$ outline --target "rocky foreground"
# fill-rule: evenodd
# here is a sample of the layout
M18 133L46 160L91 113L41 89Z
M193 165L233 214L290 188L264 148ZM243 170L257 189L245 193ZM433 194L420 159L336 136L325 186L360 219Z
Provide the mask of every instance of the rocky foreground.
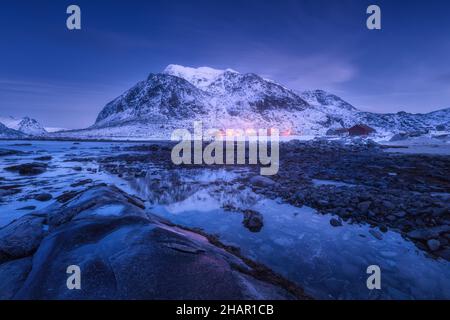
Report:
M297 206L308 205L323 213L330 213L337 216L329 222L333 225L339 227L342 220L354 223L367 223L374 227L371 233L375 238L382 239L384 231L392 230L398 232L434 257L439 257L450 261L450 165L450 156L412 154L408 155L384 152L382 146L375 144L352 145L348 146L324 141L318 141L311 143L289 143L284 146L280 167L280 173L273 179L275 183L260 190L270 195L276 195ZM339 183L326 183L331 180Z
M249 186L256 192L270 198L280 198L293 205L300 207L304 205L314 208L321 213L334 215L330 222L331 226L340 227L344 221L352 223L364 223L372 226L371 234L381 241L384 233L390 230L398 232L432 257L450 260L450 174L450 156L440 155L404 154L385 152L384 147L370 141L347 145L338 141L317 140L306 142L292 141L280 145L280 172L271 178L259 176L259 166L248 166L249 174L241 174L241 183L243 187ZM102 167L107 171L125 178L142 177L147 174L145 164L149 162L164 166L170 170L176 167L170 161L170 146L157 144L148 144L141 146L133 146L125 151L142 151L138 154L120 153L119 155L101 159ZM225 166L231 170L242 167ZM199 166L184 166L185 170Z
M317 140L306 142L293 141L280 145L280 172L274 177L259 176L259 166L174 166L170 157L173 144L168 142L84 146L82 142L68 143L59 154L24 145L24 151L0 149L4 164L0 185L0 204L18 203L13 210L18 213L32 212L0 229L0 299L7 299L111 299L288 299L307 298L298 287L264 267L240 255L238 248L224 246L214 237L164 221L151 213L153 203L181 202L200 189L212 186L232 197L248 190L263 198L280 199L299 208L303 206L314 208L319 213L330 214L330 228L340 228L348 223L370 225L369 235L363 235L381 243L390 237L387 231L394 231L413 243L431 259L450 260L450 156L390 153L378 144L367 141L347 145L343 142ZM222 203L224 210L242 214L242 225L253 233L263 232L267 226L264 213L251 210L239 201ZM82 290L67 290L68 265L79 265L82 270ZM233 180L195 182L200 172L215 172L215 168L233 175ZM118 176L117 185L130 185L135 193L146 199L146 210L142 201L102 182L109 182L112 175Z
M142 201L125 193L114 186L97 185L77 193L72 193L60 198L44 210L34 212L24 216L0 229L0 299L295 299L308 298L301 289L264 267L233 253L216 241L209 241L207 237L170 224L145 211ZM69 276L66 272L69 265L78 265L81 269L81 290L68 290L66 283Z

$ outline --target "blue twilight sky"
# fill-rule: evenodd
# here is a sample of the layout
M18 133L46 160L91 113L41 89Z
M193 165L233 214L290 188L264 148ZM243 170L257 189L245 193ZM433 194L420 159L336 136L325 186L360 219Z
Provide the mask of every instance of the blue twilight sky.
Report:
M321 88L337 94L361 109L377 112L396 112L402 110L413 112L426 112L450 106L450 1L446 0L232 0L127 0L51 0L2 0L0 4L0 116L32 116L48 126L75 128L91 125L104 105L152 72L160 72L170 63L196 67L232 68L241 72L255 72L297 90ZM71 4L78 4L82 11L82 31L68 31L66 27L66 7ZM382 31L369 31L366 27L366 8L371 4L378 4L382 10Z

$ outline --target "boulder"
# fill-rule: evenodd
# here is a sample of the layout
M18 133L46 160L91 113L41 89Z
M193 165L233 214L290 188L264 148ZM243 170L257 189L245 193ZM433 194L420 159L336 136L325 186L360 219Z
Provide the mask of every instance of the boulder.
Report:
M0 265L0 300L5 300L12 299L17 292L22 286L26 279L31 269L32 263L32 257L26 257L28 258L19 259L4 263Z
M407 133L397 133L399 134L395 134L390 140L390 142L394 142L399 141L407 140L409 136L408 135Z
M334 227L338 227L342 226L342 222L340 220L333 218L330 220L330 224Z
M439 240L433 239L431 239L427 241L427 245L430 250L434 252L435 251L436 251L440 248L441 244Z
M258 187L271 187L276 185L276 182L269 178L264 176L254 176L250 179L250 183L255 186Z
M298 287L260 265L237 255L216 241L211 241L204 236L172 225L144 210L141 202L115 187L105 186L95 186L76 195L65 203L55 202L46 209L50 226L49 233L42 240L43 218L27 216L0 231L0 244L15 237L16 241L8 241L9 246L0 246L3 250L8 247L8 257L33 256L31 268L26 263L13 274L14 266L5 261L0 266L0 280L8 278L12 284L4 293L6 299L111 299L152 300L157 299L196 300L289 299L308 298ZM71 265L80 266L82 290L67 290L67 268ZM32 244L25 248L25 243Z
M34 253L38 247L45 234L43 226L46 220L43 216L29 214L31 215L26 215L12 222L8 225L0 229L0 263L11 260L26 257Z
M4 168L4 170L12 172L16 172L20 174L21 175L38 175L44 173L47 169L47 164L39 163L27 163L29 164L24 164L12 166Z
M369 233L377 239L380 240L384 239L383 238L382 234L378 231L374 229L371 229L370 228Z
M363 201L358 204L358 208L360 212L364 214L367 213L372 203L371 201Z
M6 156L17 155L21 155L25 154L24 152L16 150L4 149L0 148L0 157Z
M71 183L71 187L75 188L77 187L84 186L84 185L92 183L94 181L91 179L83 179L85 180L81 180L76 182L72 184Z
M407 233L407 236L412 239L417 240L426 240L438 238L441 234L450 232L450 225L443 225L438 227L428 228L418 229Z
M40 156L42 157L38 157L33 160L40 161L50 161L52 160L52 156Z
M258 212L251 210L245 210L244 213L244 217L243 224L246 228L252 232L260 232L264 224L263 216Z
M51 194L47 193L42 193L37 195L33 198L36 200L41 202L45 202L49 201L53 198Z

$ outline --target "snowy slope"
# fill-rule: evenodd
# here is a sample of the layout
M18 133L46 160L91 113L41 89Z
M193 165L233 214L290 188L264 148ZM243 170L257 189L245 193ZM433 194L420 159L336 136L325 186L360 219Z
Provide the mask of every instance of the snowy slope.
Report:
M185 122L189 126L195 120L201 120L206 127L223 129L228 128L269 128L274 126L286 129L293 127L298 120L298 112L308 108L309 104L296 94L280 85L262 78L254 74L241 74L232 70L216 70L209 68L194 69L171 65L161 74L151 74L146 81L141 82L108 104L100 113L94 126L88 129L98 131L99 128L125 126L129 128L131 123L136 123L141 127L147 122L152 130L158 123L162 127L174 128L185 127ZM157 134L150 129L148 134Z
M0 118L0 122L1 122L6 126L11 129L19 131L28 135L37 136L47 135L47 132L41 124L37 121L28 117L25 117L21 119L17 119L10 116L11 117Z
M17 139L26 137L27 136L23 133L19 131L12 129L9 128L2 123L0 121L0 139Z
M238 73L231 69L224 70L220 70L207 67L193 68L176 65L171 65L167 66L163 73L164 74L170 75L181 78L186 80L198 88L203 89L207 87L216 80L222 75L226 72Z
M392 114L379 114L364 112L359 113L360 118L360 122L364 122L380 131L392 133L409 132L421 132L434 131L439 126L444 126L446 130L450 130L450 108L449 108L425 114L414 114L403 112Z

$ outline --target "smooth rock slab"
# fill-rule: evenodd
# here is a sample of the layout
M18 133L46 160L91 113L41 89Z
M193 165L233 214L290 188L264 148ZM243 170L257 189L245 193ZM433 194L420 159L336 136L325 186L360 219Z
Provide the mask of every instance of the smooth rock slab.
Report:
M26 279L31 269L32 263L32 258L30 257L12 261L0 265L0 300L5 300L12 299L16 293L22 286Z
M261 275L260 269L227 251L212 244L203 236L171 225L144 211L139 201L114 187L99 186L90 188L63 204L56 202L47 208L50 231L43 239L44 218L28 215L0 230L0 244L5 243L2 248L8 248L9 261L12 255L32 257L32 265L25 282L18 267L16 275L12 276L10 262L0 263L0 279L10 277L15 285L10 290L0 289L6 298L19 299L232 299L291 299L308 297L292 289L292 284L281 287L279 283ZM66 270L71 264L81 267L81 290L68 290L66 283L68 276ZM105 208L115 208L114 214L105 214ZM32 246L24 247L26 239L31 240Z
M43 229L43 225L45 221L45 217L30 215L26 215L12 222L8 225L0 229L0 263L15 259L21 258L29 256L35 252L44 236L45 232Z

